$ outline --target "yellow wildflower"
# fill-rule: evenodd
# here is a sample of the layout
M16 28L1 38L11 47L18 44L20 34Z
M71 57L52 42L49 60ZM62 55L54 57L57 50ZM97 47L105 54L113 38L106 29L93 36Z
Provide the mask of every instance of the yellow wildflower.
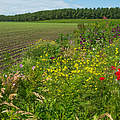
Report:
M115 51L116 53L114 54L118 54L118 49L117 47Z
M73 66L76 68L78 68L79 65L77 63Z

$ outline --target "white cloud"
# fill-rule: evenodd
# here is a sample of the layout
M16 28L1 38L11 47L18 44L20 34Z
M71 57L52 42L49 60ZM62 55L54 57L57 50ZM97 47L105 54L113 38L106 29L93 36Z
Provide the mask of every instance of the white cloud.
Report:
M34 12L42 10L48 10L62 8L74 8L81 7L80 5L68 3L63 0L3 0L5 1L1 0L0 1L0 14L10 15L19 14L31 12Z

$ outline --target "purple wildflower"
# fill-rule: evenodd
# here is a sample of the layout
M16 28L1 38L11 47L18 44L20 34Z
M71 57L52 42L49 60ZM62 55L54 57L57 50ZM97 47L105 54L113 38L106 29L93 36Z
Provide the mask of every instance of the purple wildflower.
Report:
M83 44L81 40L80 43L81 44Z
M22 66L24 65L20 64L20 68L24 67Z
M86 40L83 40L83 42L86 42Z
M20 77L24 77L24 76L21 72Z
M55 59L55 57L50 57L50 59Z
M112 44L112 40L109 40L109 43Z
M77 47L76 51L80 50L78 49Z
M35 66L33 66L32 69L33 71L35 68Z
M90 40L90 42L93 42L93 40Z
M115 32L115 28L112 28L112 32Z

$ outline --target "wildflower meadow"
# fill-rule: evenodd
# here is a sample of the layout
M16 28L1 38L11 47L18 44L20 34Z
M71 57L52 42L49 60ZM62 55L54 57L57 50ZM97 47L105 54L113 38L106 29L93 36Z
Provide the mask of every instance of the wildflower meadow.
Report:
M120 120L120 24L116 21L109 21L104 19L99 22L78 24L78 28L72 33L67 35L61 34L59 36L56 40L52 41L37 41L34 45L34 47L30 47L24 54L24 56L21 62L6 69L0 74L0 116L1 120L17 120L21 119L28 120Z

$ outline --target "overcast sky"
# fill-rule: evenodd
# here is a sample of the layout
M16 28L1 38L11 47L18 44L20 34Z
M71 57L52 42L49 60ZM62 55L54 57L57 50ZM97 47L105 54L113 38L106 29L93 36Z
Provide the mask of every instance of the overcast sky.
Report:
M26 13L30 12L34 12L44 10L48 10L62 8L89 8L106 7L120 7L120 0L0 0L0 14L5 15L12 15Z

